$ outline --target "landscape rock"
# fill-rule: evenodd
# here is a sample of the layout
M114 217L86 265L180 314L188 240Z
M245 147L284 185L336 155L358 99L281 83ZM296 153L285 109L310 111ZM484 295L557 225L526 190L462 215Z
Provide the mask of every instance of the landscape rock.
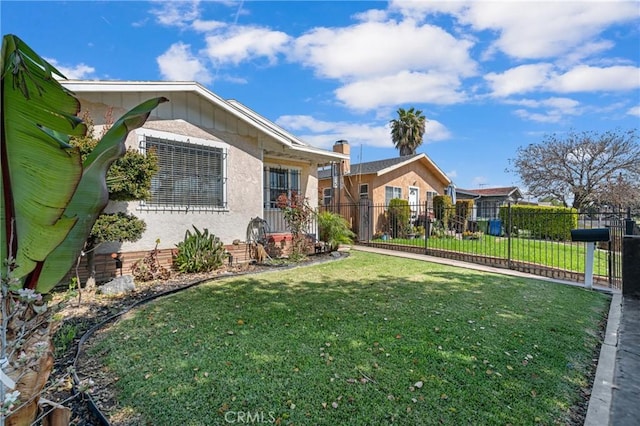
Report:
M98 291L103 294L110 295L115 295L134 291L135 289L134 279L132 275L125 275L114 278L112 281L98 287Z

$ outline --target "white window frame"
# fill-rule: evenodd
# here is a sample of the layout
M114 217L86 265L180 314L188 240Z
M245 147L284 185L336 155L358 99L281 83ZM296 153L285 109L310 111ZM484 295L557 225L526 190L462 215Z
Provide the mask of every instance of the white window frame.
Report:
M333 188L329 187L327 188L323 188L323 198L322 205L324 206L328 206L331 204L333 192Z
M360 184L359 185L359 199L368 199L369 197L369 184L367 183L362 183ZM364 190L363 192L363 188L366 188L365 192Z
M183 211L190 212L213 211L229 211L227 194L228 186L228 158L230 145L221 141L205 139L169 132L155 130L151 129L142 128L135 131L138 147L141 153L146 153L146 138L148 137L160 139L169 143L174 142L199 146L221 149L223 157L222 172L222 202L220 206L197 206L162 204L155 204L150 201L142 201L139 203L138 210L155 211Z
M388 185L386 186L385 187L385 206L388 206L391 199L395 199L397 198L402 199L402 188L400 187ZM387 189L391 189L392 193L392 194L391 198L387 197Z

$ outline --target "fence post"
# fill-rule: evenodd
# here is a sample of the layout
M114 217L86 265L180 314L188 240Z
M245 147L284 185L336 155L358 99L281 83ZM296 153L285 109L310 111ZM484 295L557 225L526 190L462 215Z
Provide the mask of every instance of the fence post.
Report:
M507 265L510 270L512 266L511 263L511 246L512 240L511 242L512 217L511 202L508 203L508 207L507 224L506 231L508 242L507 261Z
M424 238L424 251L425 255L427 254L428 250L428 241L430 236L431 230L431 225L429 215L428 206L428 202L425 198L424 205L424 225L423 223L425 235Z

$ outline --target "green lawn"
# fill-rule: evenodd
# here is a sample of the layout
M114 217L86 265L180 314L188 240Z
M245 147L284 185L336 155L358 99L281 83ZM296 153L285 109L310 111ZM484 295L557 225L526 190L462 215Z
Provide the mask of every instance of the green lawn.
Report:
M168 425L224 425L241 417L294 425L471 424L565 424L570 407L581 399L579 388L589 385L585 373L597 347L599 329L608 309L609 296L579 288L483 273L424 262L352 251L351 256L340 261L282 271L215 281L141 307L109 329L90 350L90 355L101 358L117 381L119 412L142 416L139 424Z
M511 259L578 272L584 272L585 264L585 246L581 243L560 242L520 238L511 238ZM427 242L427 248L438 249L488 256L504 258L508 258L508 238L485 235L480 240L465 240L450 238L430 238ZM594 274L604 276L608 275L608 252L603 250L596 250L594 261ZM420 238L413 239L392 239L387 241L373 240L373 242L384 242L425 247L425 240Z

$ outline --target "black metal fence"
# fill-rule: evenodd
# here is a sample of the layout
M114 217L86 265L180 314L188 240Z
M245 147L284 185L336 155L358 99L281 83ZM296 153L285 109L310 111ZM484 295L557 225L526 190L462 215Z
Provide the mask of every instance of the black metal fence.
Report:
M621 289L622 267L622 239L634 216L631 211L590 211L580 212L573 210L548 208L542 209L524 209L517 205L501 206L497 215L495 209L485 212L474 208L468 211L453 207L437 211L425 204L401 207L371 204L367 199L357 204L343 204L325 208L341 215L348 221L360 244L425 254L512 269L543 276L579 282L583 282L588 243L571 241L571 229L608 228L610 235L609 241L597 242L593 264L594 284Z

